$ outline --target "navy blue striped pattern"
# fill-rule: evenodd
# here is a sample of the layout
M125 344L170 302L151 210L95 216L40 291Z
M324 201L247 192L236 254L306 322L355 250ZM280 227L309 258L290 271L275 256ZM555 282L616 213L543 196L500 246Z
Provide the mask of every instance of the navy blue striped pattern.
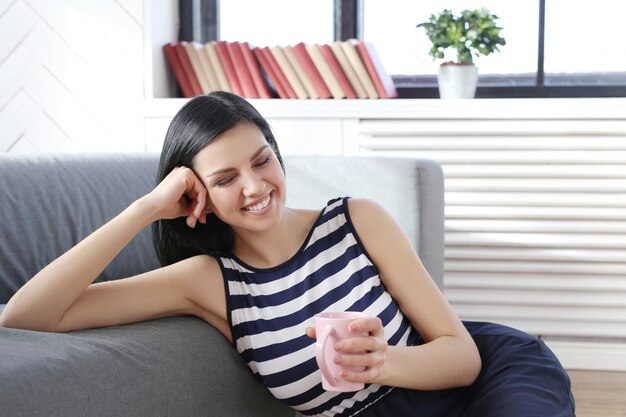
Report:
M305 415L336 416L354 415L388 393L392 388L371 384L357 392L344 393L328 392L322 389L320 372L315 360L315 342L304 334L307 327L314 325L313 316L322 311L363 311L380 318L383 323L387 340L392 345L412 345L418 343L419 337L381 282L378 271L367 255L350 222L345 198L330 201L319 216L300 251L290 260L281 265L268 269L258 269L248 266L233 256L220 258L228 295L228 306L234 345L247 364L276 397Z

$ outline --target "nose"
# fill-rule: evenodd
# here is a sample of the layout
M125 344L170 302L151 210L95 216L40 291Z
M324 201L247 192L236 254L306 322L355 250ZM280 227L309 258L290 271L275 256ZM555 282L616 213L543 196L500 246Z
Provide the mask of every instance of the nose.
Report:
M252 170L242 175L244 183L243 184L243 194L247 197L253 197L262 195L265 192L266 184L262 177Z

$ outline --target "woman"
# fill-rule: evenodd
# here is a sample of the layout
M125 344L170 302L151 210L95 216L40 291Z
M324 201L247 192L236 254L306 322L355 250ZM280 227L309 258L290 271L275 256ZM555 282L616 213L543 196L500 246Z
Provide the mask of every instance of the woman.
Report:
M178 112L166 134L156 188L38 273L9 301L0 318L2 326L57 332L129 323L174 315L194 315L214 326L228 339L275 396L306 415L413 416L568 416L574 413L567 377L554 357L536 339L502 326L461 322L428 275L408 241L390 216L374 202L360 199L334 199L320 211L285 208L285 173L278 148L267 123L247 101L230 93L218 92L193 99ZM368 312L372 318L353 321L351 331L369 335L345 340L337 348L336 362L347 367L364 367L363 371L342 371L342 379L366 383L364 390L347 393L324 392L314 357L312 315L325 310L356 310ZM139 231L152 223L156 250L163 267L127 279L91 284L102 270Z

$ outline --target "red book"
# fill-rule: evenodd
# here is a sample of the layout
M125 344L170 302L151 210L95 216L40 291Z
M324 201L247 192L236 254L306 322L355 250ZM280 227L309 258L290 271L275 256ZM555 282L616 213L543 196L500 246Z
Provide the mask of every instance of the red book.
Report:
M164 45L163 50L166 58L174 74L178 84L181 89L184 98L189 98L193 97L193 90L192 90L186 75L178 58L178 56L175 50L174 44L175 43L171 42Z
M259 62L261 68L266 75L270 83L280 98L285 99L289 98L282 84L279 80L277 76L271 67L265 56L262 52L261 48L256 47L252 49L254 55Z
M340 65L335 56L332 49L329 45L323 44L325 45L320 45L321 52L332 71L335 76L340 84L346 95L346 98L351 99L356 99L357 95L351 84Z
M330 98L332 95L317 68L307 52L305 44L302 42L292 47L292 49L304 71L313 85L314 88L320 98Z
M259 64L256 59L251 47L247 42L243 42L239 44L245 62L252 79L253 83L260 98L270 98L272 97L268 88L266 81L263 77L260 70Z
M193 96L203 95L203 91L197 78L191 62L187 54L186 47L186 42L183 41L175 43L174 48L184 71L189 82L192 92Z
M219 58L227 78L233 93L243 97L243 91L236 72L235 71L230 55L227 48L227 43L224 41L216 41L215 45L217 52Z
M356 44L357 50L369 74L380 97L381 98L393 98L398 97L398 93L392 79L385 70L376 52L372 43L366 42L360 40Z
M255 87L248 69L238 42L226 42L227 49L232 61L232 63L243 91L244 97L249 98L258 98L259 95Z
M275 74L279 82L282 86L288 98L293 99L298 98L290 83L269 49L269 47L264 47L259 49L261 49L261 53L264 55Z

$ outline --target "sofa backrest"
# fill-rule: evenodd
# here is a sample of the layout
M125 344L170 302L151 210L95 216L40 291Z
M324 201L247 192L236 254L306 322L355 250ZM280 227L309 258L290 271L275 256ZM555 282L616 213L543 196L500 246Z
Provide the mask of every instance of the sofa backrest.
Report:
M158 161L158 154L108 154L0 155L0 303L5 303L35 273L151 189L154 185ZM426 160L353 157L306 156L285 158L289 207L321 208L329 199L340 196L365 197L375 199L387 209L408 235L433 278L441 285L443 272L443 177L438 164ZM150 237L150 228L146 228L122 251L97 280L109 280L136 274L159 266Z

